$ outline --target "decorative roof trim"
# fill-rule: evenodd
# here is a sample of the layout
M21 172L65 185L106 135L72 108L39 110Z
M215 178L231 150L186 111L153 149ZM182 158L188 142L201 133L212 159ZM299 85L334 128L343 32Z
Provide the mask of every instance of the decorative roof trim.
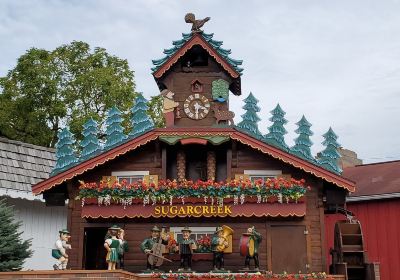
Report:
M274 147L252 137L247 135L243 132L237 131L231 137L231 138L249 146L273 157L313 175L326 181L334 184L338 186L346 189L351 192L355 192L355 183L345 178L323 168L315 165L305 160Z
M160 66L152 75L156 78L160 78L188 51L195 45L199 45L203 47L207 51L209 55L213 57L223 68L225 70L235 79L240 78L240 74L210 45L200 34L194 34L190 40L189 40L179 49Z
M227 136L263 153L271 156L293 166L324 180L347 190L351 192L355 192L355 183L343 177L291 154L267 144L233 128L197 128L162 128L152 130L138 137L128 141L106 152L79 164L65 171L47 179L33 186L32 190L34 194L39 194L53 187L84 173L85 172L128 152L146 144L156 139L160 136L173 136L173 135L197 137L211 135Z
M158 138L158 136L153 130L121 145L111 149L106 152L94 157L58 174L43 181L33 186L32 187L32 192L36 195L41 193L52 188L53 187L84 173L85 172L105 163L106 162L114 159L119 156L146 144Z

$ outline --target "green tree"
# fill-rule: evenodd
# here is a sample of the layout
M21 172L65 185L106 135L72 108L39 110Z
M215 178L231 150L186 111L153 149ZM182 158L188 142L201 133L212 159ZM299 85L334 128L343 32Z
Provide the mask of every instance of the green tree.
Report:
M124 114L129 114L135 95L134 72L129 69L127 60L108 54L104 48L95 48L91 50L89 45L84 42L75 41L69 44L61 46L52 51L34 48L30 49L18 59L17 65L4 77L0 78L0 134L12 139L45 146L53 147L57 141L57 132L67 125L78 140L82 140L82 125L91 117L99 122L101 128L106 118L106 111L117 104ZM129 119L126 117L125 128L129 130Z
M300 121L296 123L298 127L295 132L300 135L295 139L295 145L291 148L291 152L296 155L309 161L314 162L315 162L315 160L311 153L311 146L313 144L309 137L313 135L313 133L310 129L312 125L307 120L304 115L303 115Z
M124 129L121 124L123 120L121 116L122 114L120 110L115 106L109 110L107 114L106 125L106 141L104 147L104 149L110 149L121 143L127 139L127 136L123 133Z
M340 146L340 145L337 141L338 136L336 135L332 129L330 127L327 133L323 134L324 140L322 144L326 147L319 155L318 163L325 168L336 173L340 174L342 171L338 164L338 160L341 156L338 150Z
M32 254L32 252L29 248L31 244L30 240L23 241L21 237L21 232L18 232L22 222L15 222L13 214L13 207L7 205L5 199L1 199L0 203L0 271L2 272L19 270L21 269L25 259L30 257Z
M81 162L82 161L86 160L100 153L101 149L98 137L98 130L97 126L98 126L97 122L90 118L83 126L83 131L82 133L84 138L83 139L80 143L81 149L82 147L80 158Z
M161 95L157 95L151 97L149 102L148 103L149 111L148 109L147 113L152 119L156 128L160 128L165 127L165 120L163 116L163 98Z
M267 129L269 129L269 133L265 135L265 139L268 143L284 150L288 152L289 148L285 142L284 136L287 132L284 126L287 122L287 121L284 117L286 113L283 111L279 104L277 104L277 106L271 112L272 116L269 120L274 123Z
M78 162L74 149L75 141L74 137L67 127L63 128L58 134L58 141L56 144L56 157L57 159L56 164L51 174L53 175L67 169Z
M248 97L244 99L245 104L242 108L247 111L242 115L242 121L236 126L243 130L249 132L255 136L256 137L262 137L261 133L258 128L258 124L257 124L260 120L260 119L257 114L260 110L260 109L257 105L258 101L253 95L250 91L250 93Z
M140 92L136 97L134 106L131 109L131 123L132 129L130 133L129 132L129 136L134 137L135 137L141 134L154 128L154 124L152 119L148 114L147 112L149 108L148 106L148 102L143 96Z

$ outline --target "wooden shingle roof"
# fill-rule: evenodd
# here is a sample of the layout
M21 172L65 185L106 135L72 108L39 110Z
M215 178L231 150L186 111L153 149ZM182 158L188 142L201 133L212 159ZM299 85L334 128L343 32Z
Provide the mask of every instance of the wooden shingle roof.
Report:
M31 186L48 178L51 171L55 163L55 150L50 148L43 147L21 142L7 139L7 138L0 137L0 189L9 189L17 191L31 192Z

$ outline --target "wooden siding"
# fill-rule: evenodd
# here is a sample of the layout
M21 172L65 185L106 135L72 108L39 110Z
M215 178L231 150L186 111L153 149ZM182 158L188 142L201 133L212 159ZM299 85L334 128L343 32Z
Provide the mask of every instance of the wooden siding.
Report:
M32 244L31 248L33 251L33 256L25 261L23 268L26 269L52 269L55 260L51 256L51 250L58 237L58 231L61 229L66 227L67 219L67 211L66 207L46 207L44 202L38 201L32 201L17 199L7 199L7 204L14 205L14 214L16 219L22 222L20 229L23 232L21 236L23 240L32 239Z
M193 72L183 72L179 62L177 63L165 77L164 76L162 81L166 86L167 88L175 93L174 100L180 104L179 107L181 111L181 119L175 119L176 126L184 127L199 126L212 126L215 122L214 112L212 110L213 103L212 92L212 82L217 79L223 79L231 84L232 80L225 72L215 61L215 60L209 57L209 62L207 67L193 67ZM205 96L211 102L211 107L207 116L201 120L193 120L187 117L184 111L183 104L185 100L189 95L194 94L191 90L191 84L193 80L199 80L203 85L203 91L198 93Z
M68 225L72 235L71 242L74 249L70 254L70 264L72 269L80 269L84 267L84 238L85 228L94 227L109 227L112 223L117 223L126 229L126 236L131 249L126 255L125 267L130 271L135 272L143 270L146 265L145 255L139 251L139 246L143 239L148 237L150 228L155 224L173 226L208 226L215 227L221 224L227 224L235 230L233 245L234 250L232 254L227 254L225 265L227 269L238 270L243 266L244 259L239 256L238 247L240 236L249 226L254 225L265 236L260 251L260 264L263 269L271 269L272 248L270 239L271 227L282 226L304 226L306 236L306 259L305 263L309 265L309 271L325 271L325 249L323 245L324 232L320 230L323 226L322 187L322 181L306 173L269 156L258 152L244 145L238 144L232 148L232 166L228 174L234 175L248 169L282 170L283 174L288 174L297 179L304 178L312 188L307 194L306 202L307 208L306 218L292 219L242 218L176 219L152 219L86 220L81 218L81 208L80 201L70 200ZM150 143L142 147L88 172L79 178L86 181L97 180L105 175L110 175L112 171L131 170L149 170L151 174L162 175L161 157L161 149L155 149L155 143ZM211 261L194 262L193 268L198 271L208 271L211 266ZM76 194L78 183L74 181L69 183L68 188L72 199ZM166 265L164 269L178 268L178 263L171 265ZM224 149L228 150L232 145L223 145ZM165 145L166 150L172 146Z
M385 280L394 279L400 279L400 266L398 265L400 258L400 224L399 220L400 204L400 199L384 200L368 201L357 203L348 203L348 209L354 213L356 218L361 222L362 229L369 262L379 262L381 279ZM345 218L341 215L326 215L326 248L333 248L333 241L334 225L337 220L342 220ZM331 262L331 258L327 254L327 267Z

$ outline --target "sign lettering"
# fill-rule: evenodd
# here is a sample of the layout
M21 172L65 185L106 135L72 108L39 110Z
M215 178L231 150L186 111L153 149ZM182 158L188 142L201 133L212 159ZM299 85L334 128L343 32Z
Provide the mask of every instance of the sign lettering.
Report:
M232 205L217 206L209 205L189 205L169 206L159 205L154 207L154 213L153 211L155 217L163 217L167 216L172 217L177 216L181 217L188 216L194 216L198 217L203 216L226 216L232 214Z

